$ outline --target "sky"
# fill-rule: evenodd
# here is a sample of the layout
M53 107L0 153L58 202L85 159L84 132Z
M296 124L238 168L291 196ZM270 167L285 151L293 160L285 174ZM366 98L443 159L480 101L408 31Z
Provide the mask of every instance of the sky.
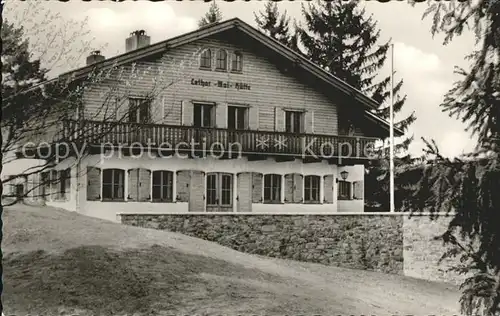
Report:
M407 95L407 100L401 113L395 117L396 121L414 111L417 118L407 133L415 137L410 149L412 155L421 155L424 144L420 138L434 139L445 156L453 157L472 150L475 142L465 130L466 125L455 118L450 118L447 113L443 113L439 105L457 77L453 72L455 66L468 67L464 58L474 47L473 33L466 33L444 47L441 36L432 37L430 33L431 22L429 18L422 20L422 14L427 7L425 3L418 4L414 7L404 1L381 3L374 1L364 1L367 14L372 14L381 30L381 44L392 38L394 45L394 57L395 81L404 80L402 91ZM135 1L116 2L106 1L71 1L67 2L45 1L36 7L30 2L20 2L13 0L7 0L3 15L9 20L22 22L33 41L39 40L37 47L43 47L39 52L45 57L63 52L82 52L70 63L57 64L51 60L46 62L57 72L70 70L74 67L85 66L85 55L91 50L100 49L104 56L109 57L125 52L125 38L134 30L143 29L151 36L152 44L196 29L198 20L206 13L210 4L202 1L167 1L163 2ZM265 1L240 1L228 2L216 0L221 10L224 19L237 17L255 27L254 13L263 9ZM307 1L283 1L278 3L279 9L300 23L302 19L301 14L301 4L307 5ZM68 42L57 42L51 34L63 34L76 40ZM391 63L387 62L380 75L389 75Z

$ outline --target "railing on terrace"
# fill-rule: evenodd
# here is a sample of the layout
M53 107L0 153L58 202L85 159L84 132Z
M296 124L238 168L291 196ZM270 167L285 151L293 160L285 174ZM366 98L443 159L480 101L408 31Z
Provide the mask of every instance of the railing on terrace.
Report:
M188 126L119 122L107 122L86 120L78 121L63 121L62 139L69 141L85 142L90 144L101 145L127 146L148 145L154 148L177 150L210 150L237 153L298 156L305 157L338 157L369 158L377 138L369 137L323 135L317 134L296 134L281 132L246 130L233 130L217 128L203 128Z

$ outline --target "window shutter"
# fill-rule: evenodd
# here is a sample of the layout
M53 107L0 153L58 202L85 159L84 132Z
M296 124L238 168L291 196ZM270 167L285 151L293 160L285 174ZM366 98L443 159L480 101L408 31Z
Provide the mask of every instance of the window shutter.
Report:
M71 200L71 195L70 197L71 191L71 170L72 169L68 168L64 170L65 176L64 180L65 182L65 199L67 200Z
M238 175L237 186L238 190L237 203L237 212L251 212L252 194L252 173L248 172L244 172L239 174Z
M200 171L189 171L190 178L189 199L188 212L201 212L205 211L205 180L204 173Z
M50 173L46 171L40 174L40 190L41 196L44 201L46 201L48 200L48 196L50 193L50 186L49 188L50 182Z
M128 193L127 200L130 201L138 201L139 189L139 169L132 169L128 170Z
M302 203L303 201L303 176L300 174L295 174L293 175L294 181L294 185L293 202L296 203Z
M262 203L263 199L262 195L263 177L264 176L260 173L252 173L252 202L255 203Z
M182 111L181 116L181 125L188 126L192 126L193 124L194 107L192 102L188 100L185 100L181 102Z
M324 185L323 189L324 195L324 200L323 202L327 204L333 204L334 200L334 196L333 192L334 188L333 187L334 183L334 179L333 175L327 175L325 176L324 177Z
M282 132L285 130L285 115L284 111L280 108L279 107L275 107L274 117L275 119L275 131Z
M290 203L294 202L293 193L294 195L294 179L293 174L286 174L285 177L285 191L284 202L286 203Z
M32 200L34 191L33 192L34 186L33 179L33 175L28 175L26 178L26 188L25 193L26 191L26 197L28 200Z
M353 198L356 199L360 200L364 199L364 181L355 181L353 184Z
M216 127L219 128L227 128L228 115L227 110L228 112L227 104L223 103L220 103L216 105Z
M151 171L147 169L142 168L140 169L139 170L139 188L138 193L139 191L138 200L141 201L150 201L151 199Z
M41 183L41 174L39 173L35 173L32 175L33 179L33 200L35 201L39 201L43 200L43 187Z
M257 106L253 106L248 109L248 128L251 130L258 130L259 128L259 109Z
M96 167L87 167L87 200L92 201L100 200L101 198L101 169Z
M308 133L314 133L314 111L306 111L305 114L305 132Z
M114 100L116 101L117 113L117 121L121 122L125 122L127 120L128 112L128 106L129 106L126 98L122 98L118 97Z
M190 178L189 171L185 170L181 171L177 171L176 180L176 188L177 192L176 201L179 202L189 202L189 180Z

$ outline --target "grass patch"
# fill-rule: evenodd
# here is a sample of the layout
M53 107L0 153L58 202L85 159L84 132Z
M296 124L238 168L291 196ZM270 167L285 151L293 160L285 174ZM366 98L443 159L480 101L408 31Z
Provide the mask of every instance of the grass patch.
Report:
M4 252L4 291L2 296L5 315L89 316L204 315L296 315L300 314L359 315L411 314L416 315L457 315L458 292L447 285L373 272L346 269L294 261L266 258L241 253L213 243L175 233L126 226L47 207L31 207L20 205L6 209L4 213L4 239L1 247Z
M207 281L199 276L203 273L223 277L230 277L236 275L243 275L247 278L257 280L280 281L278 277L256 270L249 269L220 260L179 252L173 248L154 245L146 249L122 251L108 249L101 246L83 246L68 250L60 254L51 254L42 250L23 254L7 256L4 260L5 272L5 306L28 306L27 310L20 310L15 312L32 313L36 311L53 312L53 307L63 306L67 308L85 310L98 315L107 315L141 313L149 315L163 311L175 311L193 284L208 285Z

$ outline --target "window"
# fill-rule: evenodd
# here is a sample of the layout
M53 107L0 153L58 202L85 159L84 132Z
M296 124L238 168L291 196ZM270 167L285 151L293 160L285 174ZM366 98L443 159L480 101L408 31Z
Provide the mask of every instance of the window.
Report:
M347 181L339 181L338 184L338 199L341 200L350 200L351 198L351 183Z
M264 203L281 203L281 177L280 175L272 174L268 174L264 176Z
M50 197L49 199L54 201L61 200L65 200L69 198L70 186L71 181L70 174L70 169L66 169L64 170L54 170L43 172L41 175L41 183L39 184L41 187L40 194L44 198Z
M320 202L320 177L318 176L306 176L305 179L305 196L304 198L305 202Z
M58 177L58 171L54 170L51 170L49 174L50 178L50 192L51 198L52 200L56 200L59 198L59 194L58 185L59 184Z
M124 179L125 171L120 169L103 169L103 180L102 191L103 199L108 200L124 200Z
M242 72L242 54L239 52L234 52L232 55L232 66L231 70L234 72Z
M217 51L216 60L216 69L219 70L227 70L227 53L225 50L221 49Z
M293 111L286 111L285 114L285 131L288 133L302 133L303 131L303 112Z
M207 211L232 211L233 187L233 175L224 173L208 173L207 176L207 185L206 189L207 205Z
M59 174L59 179L57 197L64 200L69 198L70 184L70 169L66 169L58 172Z
M246 129L247 125L247 113L248 109L246 107L230 106L228 108L228 129L238 130L242 130Z
M201 53L200 60L200 68L209 69L211 69L211 62L212 56L211 51L210 49L206 49Z
M22 200L23 198L25 193L24 186L23 184L16 184L15 187L15 194L17 199Z
M150 118L150 112L151 100L142 98L129 98L129 122L136 123L145 123L149 122Z
M215 108L213 104L194 104L194 126L197 127L214 127L215 125L213 112Z
M153 171L153 180L152 193L153 201L162 202L173 202L172 190L173 178L173 173L169 171Z

